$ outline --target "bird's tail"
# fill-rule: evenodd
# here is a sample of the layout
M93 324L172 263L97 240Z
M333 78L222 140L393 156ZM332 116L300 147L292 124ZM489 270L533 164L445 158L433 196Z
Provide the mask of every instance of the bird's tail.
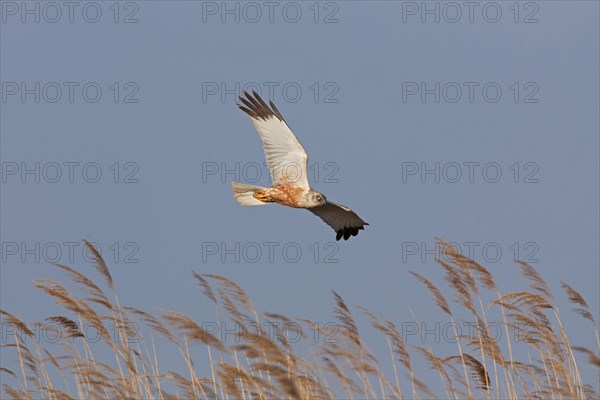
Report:
M257 199L254 194L267 188L235 182L232 182L232 188L234 193L234 197L237 202L243 206L254 206L268 204L268 202L262 201Z

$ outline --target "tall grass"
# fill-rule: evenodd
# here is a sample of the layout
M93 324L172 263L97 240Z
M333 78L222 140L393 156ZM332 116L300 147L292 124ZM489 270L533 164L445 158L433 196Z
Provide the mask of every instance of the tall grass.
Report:
M493 276L484 266L458 253L446 243L437 239L447 255L438 261L446 284L442 287L420 273L410 272L430 294L456 347L447 355L448 346L437 349L435 341L427 341L427 332L412 344L398 323L361 308L358 314L349 307L341 295L334 293L335 325L321 325L307 319L291 319L279 314L258 312L244 290L224 276L193 273L205 299L215 305L215 316L210 320L233 322L238 328L234 340L223 340L220 323L208 327L179 312L161 309L157 315L119 304L110 271L102 256L88 243L84 243L95 256L95 266L105 282L101 286L71 266L55 264L69 276L70 288L59 282L43 279L35 281L35 286L62 308L61 313L31 325L7 311L1 310L4 338L1 370L2 383L2 398L29 399L143 399L150 398L271 399L388 398L597 399L598 380L586 384L581 373L581 364L591 363L595 376L600 370L600 342L593 312L582 295L566 283L562 283L565 294L585 324L581 325L594 336L599 348L591 349L571 344L552 293L540 274L530 265L517 261L519 272L530 288L502 294ZM360 327L377 331L388 348L387 356L376 358L359 332L359 320L370 321L370 327ZM178 353L185 371L173 372L160 355L170 351ZM104 347L101 352L85 333L91 326ZM285 327L300 326L305 328L296 332L292 341ZM39 340L39 331L56 340ZM135 328L141 324L146 327L144 336ZM466 334L458 326L473 326ZM413 314L414 326L422 326ZM10 369L3 363L13 359ZM268 334L257 326L270 328ZM7 343L6 332L12 332Z

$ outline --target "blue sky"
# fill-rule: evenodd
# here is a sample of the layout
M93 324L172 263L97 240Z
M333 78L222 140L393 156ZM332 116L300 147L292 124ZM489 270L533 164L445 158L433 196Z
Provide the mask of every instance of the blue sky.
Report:
M73 7L3 1L0 46L2 191L1 195L2 235L1 307L31 322L52 314L57 309L32 288L32 279L61 277L47 261L57 261L91 270L78 240L94 241L113 262L111 268L121 303L147 310L170 308L203 318L210 309L191 280L191 271L226 275L248 291L259 309L331 322L332 289L341 294L351 306L363 306L398 321L412 321L408 306L425 322L439 318L426 293L407 272L412 269L428 276L439 276L432 251L436 236L455 243L491 269L504 291L520 288L514 257L530 262L556 290L564 279L581 292L596 311L600 310L599 285L599 11L597 2L577 1L481 3L471 10L428 1L429 14L421 2L363 1L274 3L272 10L260 3L177 1L154 1L78 3ZM335 233L310 213L276 206L246 208L234 202L229 183L234 180L269 183L260 141L249 120L235 105L235 91L257 87L266 98L271 96L309 154L310 176L315 188L332 200L350 206L371 225L350 241L335 242ZM593 346L591 331L572 331L575 343ZM562 295L563 317L577 325L581 320L569 315Z

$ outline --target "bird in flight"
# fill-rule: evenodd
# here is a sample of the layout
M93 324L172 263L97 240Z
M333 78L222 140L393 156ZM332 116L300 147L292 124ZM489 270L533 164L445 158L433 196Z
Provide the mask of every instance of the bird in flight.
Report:
M306 152L272 101L269 106L254 90L252 96L244 91L244 96L239 97L241 104L237 106L248 115L261 138L268 168L271 173L273 187L269 188L235 182L231 182L235 198L242 206L254 206L275 203L294 208L303 208L308 210L319 217L336 232L336 241L343 237L345 241L351 236L355 236L368 224L349 208L345 206L327 201L326 197L309 186L307 175L307 165L308 157Z

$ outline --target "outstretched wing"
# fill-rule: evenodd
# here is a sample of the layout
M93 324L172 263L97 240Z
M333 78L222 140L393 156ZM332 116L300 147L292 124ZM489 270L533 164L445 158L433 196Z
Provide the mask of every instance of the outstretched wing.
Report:
M329 202L324 205L307 209L319 217L336 231L336 240L339 240L343 237L345 241L351 236L356 236L360 230L363 230L365 225L370 225L364 221L354 212L350 209L344 206Z
M262 141L267 164L271 173L273 186L286 184L295 187L309 188L307 177L307 153L295 136L272 101L269 107L257 93L253 90L253 96L244 91L244 96L238 97L244 105L238 104L239 108L248 114Z

